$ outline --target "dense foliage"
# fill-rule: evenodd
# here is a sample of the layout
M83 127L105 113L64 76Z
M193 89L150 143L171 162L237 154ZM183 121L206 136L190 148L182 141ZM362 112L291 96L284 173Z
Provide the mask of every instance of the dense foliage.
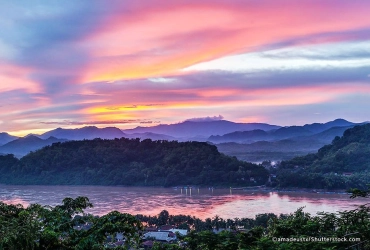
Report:
M120 138L122 139L106 140L99 139L56 143L31 153L18 160L11 155L0 156L0 182L8 184L54 184L77 185L149 185L153 186L204 185L220 185L243 186L261 185L266 182L268 173L263 167L250 163L240 161L235 158L224 155L218 152L215 146L200 142L158 141Z
M116 211L111 212L101 217L94 217L83 213L85 209L92 206L87 197L78 197L75 199L69 198L65 198L62 205L52 207L33 204L26 208L21 205L11 205L0 202L0 249L15 249L19 250L46 249L64 250L71 249L103 249L107 242L108 236L113 236L120 232L124 233L126 240L123 247L138 247L140 243L140 237L139 232L143 229L141 223L134 216L127 214L122 214ZM87 223L91 225L89 229L85 230L76 229L76 225L83 225Z
M115 249L142 249L144 239L141 237L145 231L143 225L158 226L168 224L189 229L189 234L182 236L178 234L178 240L170 243L164 242L154 242L153 250L165 249L202 250L249 249L253 250L268 249L310 249L370 249L370 207L362 206L354 210L337 213L321 213L314 215L304 212L302 207L290 215L259 214L255 219L232 219L224 220L217 216L203 220L193 216L181 215L170 215L165 209L159 215L150 217L141 215L132 216L115 211L101 217L85 214L84 210L92 205L86 197L77 197L76 199L65 198L62 205L52 207L33 204L26 208L21 205L11 205L0 202L0 249L35 250L56 249L105 249L115 247ZM370 191L365 191L355 190L354 196L366 196ZM120 233L122 237L122 244L118 245L113 243Z
M370 151L370 124L360 125L345 131L342 137L335 137L331 144L325 146L319 149L317 153L294 158L288 161L284 161L280 163L277 179L278 184L282 187L292 186L293 187L318 188L336 189L353 187L360 188L366 188L366 184L370 182Z
M241 231L224 231L218 234L215 234L209 231L203 231L199 232L193 231L183 239L187 244L187 249L197 250L226 249L275 249L273 250L294 249L320 250L323 249L349 249L353 246L358 247L352 249L369 249L368 239L370 239L370 209L364 206L352 211L346 211L338 214L328 213L321 213L315 216L304 212L302 207L290 215L282 215L276 218L271 218L268 222L267 227L257 226L247 230ZM175 247L170 249L180 249Z

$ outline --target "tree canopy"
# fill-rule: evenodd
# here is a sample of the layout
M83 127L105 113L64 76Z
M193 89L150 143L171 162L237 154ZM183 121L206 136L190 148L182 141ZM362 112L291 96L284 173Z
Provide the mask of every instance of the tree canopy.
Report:
M359 125L345 131L342 137L335 137L331 144L325 146L319 149L317 153L299 157L286 161L282 161L279 165L279 170L277 174L278 185L282 187L292 186L294 187L317 188L337 189L358 188L365 189L367 183L370 183L370 158L367 156L370 155L370 124Z
M55 143L51 145L30 153L19 160L12 155L0 156L0 182L7 184L51 184L74 185L120 185L155 186L200 185L248 186L265 184L269 172L264 168L255 164L240 161L235 158L219 153L215 146L200 142L158 141L120 138L122 139L106 140L100 139Z

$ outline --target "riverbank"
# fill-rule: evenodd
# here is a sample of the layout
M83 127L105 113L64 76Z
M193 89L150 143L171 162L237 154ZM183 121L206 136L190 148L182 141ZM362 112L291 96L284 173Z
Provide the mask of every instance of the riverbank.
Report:
M69 184L61 185L56 185L34 184L25 185L21 184L8 184L0 183L0 187L3 186L53 186L53 187L57 186L66 187L97 187L95 186L103 187L107 187L140 188L153 188L176 189L189 189L195 190L200 189L206 189L210 190L215 189L219 190L220 189L242 190L246 191L273 192L287 192L306 193L329 194L348 194L347 189L337 189L333 190L327 189L321 189L299 188L284 188L268 187L264 185L258 186L252 186L242 187L234 186L236 187L224 186L205 186L201 185L197 186L193 185L181 186L166 187L162 186L138 186L132 185L134 186L116 185L85 185L87 184L79 185L67 185Z
M324 189L318 189L298 188L274 188L265 187L261 188L248 188L243 190L254 191L274 192L284 192L307 193L327 194L349 194L347 190L343 189L330 190Z

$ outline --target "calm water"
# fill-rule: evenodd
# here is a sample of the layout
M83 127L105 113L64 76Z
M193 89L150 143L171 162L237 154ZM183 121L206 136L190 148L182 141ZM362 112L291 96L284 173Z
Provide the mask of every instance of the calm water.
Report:
M191 190L164 188L122 187L92 186L24 186L0 185L0 200L5 202L14 204L19 203L26 206L32 203L37 203L45 205L55 205L60 204L63 198L68 197L87 196L94 205L94 208L86 211L94 214L102 215L114 210L135 214L156 215L161 211L165 209L172 214L184 214L193 215L203 219L217 215L223 218L247 217L252 218L257 214L262 213L291 213L300 207L305 206L304 211L315 214L320 211L331 212L343 211L355 208L357 205L364 204L370 200L364 199L350 199L348 194L326 194L304 193L291 192L287 193L246 191L240 190L232 190L232 195L229 189L214 189L213 191L205 188Z

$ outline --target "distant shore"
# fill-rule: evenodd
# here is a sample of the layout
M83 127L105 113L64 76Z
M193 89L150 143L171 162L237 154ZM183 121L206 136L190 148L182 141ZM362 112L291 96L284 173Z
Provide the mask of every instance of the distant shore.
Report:
M346 189L337 189L333 190L321 189L299 188L281 188L261 186L256 186L240 187L236 186L234 187L220 186L216 186L210 187L212 186L193 185L175 186L171 187L157 186L136 186L108 185L85 185L87 184L79 185L63 185L57 184L53 185L37 184L8 184L0 183L0 187L3 186L72 186L70 187L77 186L95 186L118 187L126 187L149 188L158 188L181 189L199 189L197 188L206 189L224 189L239 190L257 192L288 192L307 193L330 194L349 194Z
M337 189L333 190L321 189L299 188L278 188L262 186L237 187L237 186L233 187L217 186L213 187L203 186L179 186L177 187L172 187L170 188L177 189L183 189L190 188L194 189L199 188L222 189L240 190L258 192L294 192L309 193L328 194L349 194L346 189Z

